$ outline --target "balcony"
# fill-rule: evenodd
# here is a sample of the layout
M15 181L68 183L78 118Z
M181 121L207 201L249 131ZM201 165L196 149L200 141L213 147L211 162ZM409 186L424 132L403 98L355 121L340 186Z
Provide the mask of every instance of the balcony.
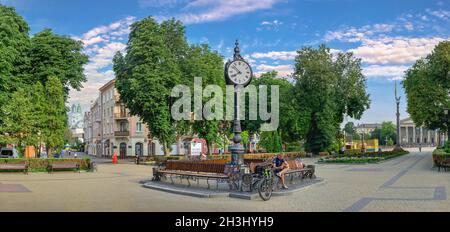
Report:
M116 136L114 137L126 137L130 136L130 132L128 131L115 131L114 135Z
M114 116L116 120L126 120L131 116L127 113L121 112L123 113L115 113Z

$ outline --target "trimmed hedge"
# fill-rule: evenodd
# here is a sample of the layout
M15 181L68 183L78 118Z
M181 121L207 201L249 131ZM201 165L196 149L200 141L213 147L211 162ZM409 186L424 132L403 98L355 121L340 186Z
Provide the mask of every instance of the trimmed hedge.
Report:
M21 158L23 159L0 159L0 163L8 163L12 164L17 163L23 163L25 160L28 164L28 170L31 172L43 172L47 171L47 168L49 164L54 163L62 163L69 162L73 163L74 162L79 164L81 170L85 170L89 169L90 162L91 162L90 158L78 159L57 159L53 158L45 159L39 159L33 158L27 159Z
M449 158L450 157L450 153L448 153L443 149L435 149L433 152L433 156L442 156L446 158Z
M324 158L319 159L318 163L361 163L359 164L366 163L377 163L383 161L384 161L398 157L404 155L409 154L409 152L407 151L389 151L385 152L380 152L362 153L348 154L340 155L336 155Z

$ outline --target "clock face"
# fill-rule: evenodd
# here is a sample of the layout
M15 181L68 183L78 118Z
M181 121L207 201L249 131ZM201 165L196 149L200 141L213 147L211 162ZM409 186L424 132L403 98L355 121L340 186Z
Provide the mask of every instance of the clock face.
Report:
M233 84L240 85L244 85L250 82L250 81L252 77L252 70L250 66L247 62L239 60L230 63L228 67L227 74L228 78Z

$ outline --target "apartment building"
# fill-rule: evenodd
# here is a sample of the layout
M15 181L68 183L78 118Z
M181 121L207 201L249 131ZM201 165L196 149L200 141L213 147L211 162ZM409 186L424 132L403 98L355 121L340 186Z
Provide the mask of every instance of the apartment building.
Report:
M163 151L159 142L155 139L149 138L149 131L146 125L137 117L129 115L129 111L120 101L120 96L115 88L115 80L112 80L100 88L100 93L98 99L91 105L91 111L85 114L85 120L89 121L84 123L89 126L85 126L85 138L87 150L89 154L99 157L111 157L115 152L118 157L123 159L128 157L132 157L136 155L143 156L163 155Z

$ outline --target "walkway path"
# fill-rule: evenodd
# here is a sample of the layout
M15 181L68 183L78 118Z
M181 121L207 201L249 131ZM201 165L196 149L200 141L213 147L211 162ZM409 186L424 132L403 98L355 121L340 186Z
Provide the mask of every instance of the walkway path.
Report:
M112 165L107 163L99 164L97 173L57 173L53 175L32 173L28 176L20 174L0 174L0 211L211 211L215 212L236 211L357 211L450 211L450 201L447 194L450 189L450 172L438 172L432 169L431 151L427 150L422 153L415 151L408 155L381 164L359 165L334 165L328 164L318 165L318 176L325 178L325 182L311 187L287 197L277 197L268 202L257 200L252 201L226 198L204 199L176 195L152 190L141 187L139 181L150 178L152 167L129 164ZM304 160L309 163L314 160Z

